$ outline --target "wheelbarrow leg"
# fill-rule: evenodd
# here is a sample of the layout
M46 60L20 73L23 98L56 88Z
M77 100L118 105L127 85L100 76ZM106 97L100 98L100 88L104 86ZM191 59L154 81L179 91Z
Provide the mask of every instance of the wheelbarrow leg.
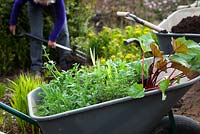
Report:
M172 129L172 134L179 134L177 132L177 128L176 123L174 117L173 112L171 109L168 113L169 121L170 121L170 125Z
M152 132L152 134L184 134L200 134L200 126L199 122L192 119L183 115L176 115L172 113L172 111L171 110L168 114L168 116L164 116L159 123L154 129Z
M16 110L9 106L1 102L0 103L0 108L12 114L13 115L14 115L20 118L21 119L22 119L34 125L39 127L38 123L34 120L25 114L21 112Z

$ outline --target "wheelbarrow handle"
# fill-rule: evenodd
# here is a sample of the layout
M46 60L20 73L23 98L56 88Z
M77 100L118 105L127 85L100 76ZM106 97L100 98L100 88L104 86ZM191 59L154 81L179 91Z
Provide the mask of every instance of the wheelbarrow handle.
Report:
M122 16L126 18L127 19L134 21L135 21L140 24L150 28L158 32L162 32L165 31L165 30L147 21L140 18L135 15L130 13L131 12L117 12L117 13L118 16Z
M24 120L32 124L33 125L34 125L39 127L38 123L30 117L23 113L19 111L14 109L11 107L7 105L2 102L0 102L0 108L10 113L11 114L16 116L19 117L19 118Z
M125 17L129 15L127 14L130 14L130 12L126 12L118 11L117 14L119 16Z
M140 45L140 43L138 39L136 38L132 38L128 39L124 41L124 45L128 45L134 42L135 43L139 45Z

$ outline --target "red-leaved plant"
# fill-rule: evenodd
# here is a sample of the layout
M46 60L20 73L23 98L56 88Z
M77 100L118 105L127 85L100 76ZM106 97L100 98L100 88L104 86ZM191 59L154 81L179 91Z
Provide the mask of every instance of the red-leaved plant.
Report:
M145 35L139 39L141 46L143 50L143 54L144 56L146 52L151 51L153 56L151 64L149 65L148 72L148 76L145 80L144 75L142 75L142 84L135 84L130 91L131 92L135 89L139 90L140 87L140 91L148 91L152 90L159 89L162 91L162 100L165 100L166 98L165 92L168 87L176 84L180 82L181 78L184 78L191 79L195 77L199 74L200 68L200 48L199 44L191 40L186 40L184 37L176 39L172 39L171 45L173 46L173 51L172 53L168 55L164 55L162 51L160 51L158 45L154 42L149 34ZM144 65L144 61L145 63L144 57L142 61ZM147 46L146 43L150 43ZM144 94L140 96L142 98Z

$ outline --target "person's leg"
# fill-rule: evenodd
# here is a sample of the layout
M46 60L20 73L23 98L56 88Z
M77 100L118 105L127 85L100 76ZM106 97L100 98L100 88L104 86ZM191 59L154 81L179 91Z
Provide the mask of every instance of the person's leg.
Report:
M65 23L62 30L59 35L56 41L57 43L69 48L70 48L70 43L69 34L67 22L67 18L66 17ZM68 63L67 62L66 57L70 55L72 53L68 51L60 48L56 48L59 50L59 64L61 68L66 68ZM54 21L55 21L55 8L53 4L52 6L50 5L46 11L50 13Z
M70 48L70 44L69 35L68 29L67 20L66 20L63 28L59 35L58 40L57 38L57 43L61 44L69 48ZM59 63L61 68L64 68L68 66L67 64L69 64L66 62L70 62L66 60L66 57L72 53L63 49L60 49L59 47Z
M37 36L43 38L43 16L42 9L41 7L34 4L32 2L28 2L28 13L30 26L31 32L32 35ZM31 64L31 71L36 72L41 72L42 68L42 42L38 41L34 39L30 39L30 50Z

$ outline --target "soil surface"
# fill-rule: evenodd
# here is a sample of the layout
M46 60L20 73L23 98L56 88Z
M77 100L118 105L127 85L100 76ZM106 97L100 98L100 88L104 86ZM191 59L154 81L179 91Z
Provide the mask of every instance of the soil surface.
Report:
M175 33L191 33L200 34L200 16L195 16L191 17L187 17L181 20L177 25L172 27L172 32Z
M193 85L193 86L181 99L174 107L173 110L175 114L184 115L193 119L199 122L200 122L200 81Z

